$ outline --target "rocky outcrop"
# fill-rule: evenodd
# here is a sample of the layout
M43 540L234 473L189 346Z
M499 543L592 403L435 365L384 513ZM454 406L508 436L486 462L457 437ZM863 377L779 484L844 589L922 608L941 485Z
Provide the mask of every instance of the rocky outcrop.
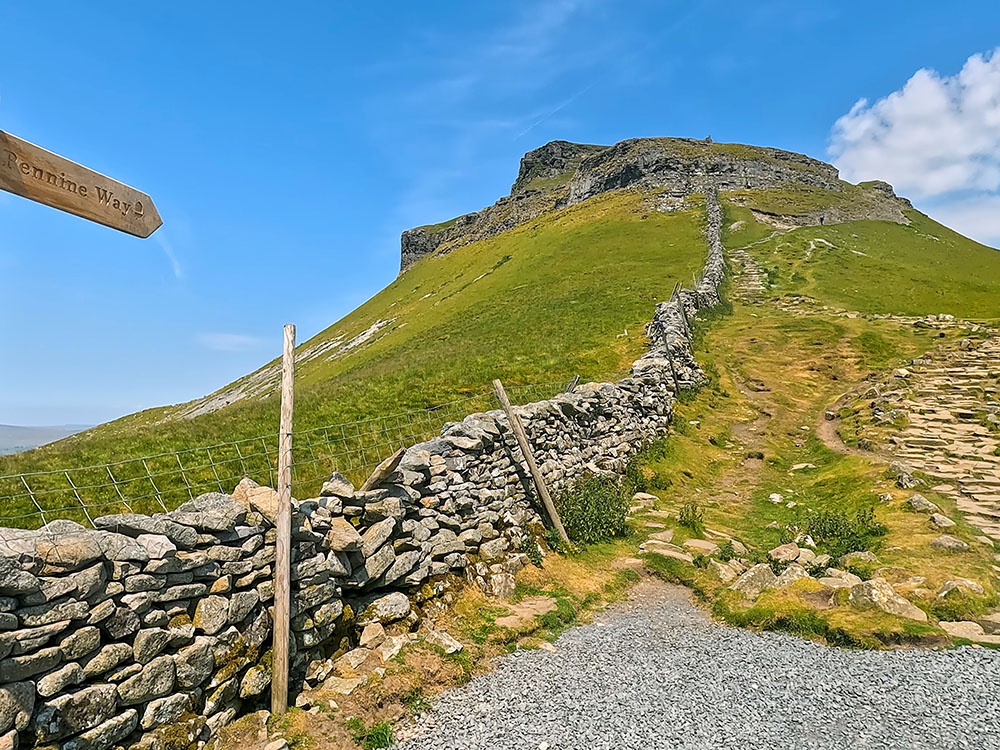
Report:
M841 183L835 167L799 154L776 149L675 138L643 138L623 141L583 161L570 183L569 202L576 203L606 191L637 185L668 189L672 194L681 195L702 192L709 186L722 190L766 189L794 183L839 191Z
M577 144L560 140L550 142L539 148L528 152L521 159L518 176L510 191L512 195L526 192L532 189L541 189L546 182L555 180L568 184L571 177L585 158L598 154L606 150L605 146Z
M643 138L623 141L609 147L554 141L524 155L512 192L489 207L442 224L419 227L403 232L401 239L401 272L425 255L444 252L499 233L548 211L580 202L608 191L634 187L665 192L678 197L713 189L727 191L764 190L794 185L800 188L845 193L844 199L818 211L807 211L793 217L769 216L764 219L794 225L833 223L867 218L907 223L903 211L910 203L895 196L890 185L875 181L855 187L841 181L835 167L803 155L777 149L680 138Z
M525 154L521 161L518 175L509 195L481 211L464 215L440 224L417 227L403 232L401 238L401 273L421 257L439 251L447 251L474 241L496 235L546 212L567 205L569 179L585 157L602 151L607 147L576 144L565 141L554 141Z

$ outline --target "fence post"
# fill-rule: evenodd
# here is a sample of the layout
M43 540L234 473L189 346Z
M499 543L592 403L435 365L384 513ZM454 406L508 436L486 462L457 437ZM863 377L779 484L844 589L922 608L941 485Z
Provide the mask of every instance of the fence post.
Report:
M682 319L683 323L686 333L690 334L691 329L690 324L688 319L684 302L682 295L678 294L678 308L681 314Z
M289 648L290 624L291 501L291 456L292 444L295 326L291 323L284 326L279 437L276 527L276 543L274 577L274 604L271 713L279 716L287 711L288 704Z
M674 391L675 397L680 393L680 386L670 349L666 347L666 356L674 386Z
M493 384L494 390L507 416L511 428L527 464L538 493L553 525L556 529L564 543L570 546L570 541L546 486L534 460L531 448L519 418L513 410L500 379L494 379Z

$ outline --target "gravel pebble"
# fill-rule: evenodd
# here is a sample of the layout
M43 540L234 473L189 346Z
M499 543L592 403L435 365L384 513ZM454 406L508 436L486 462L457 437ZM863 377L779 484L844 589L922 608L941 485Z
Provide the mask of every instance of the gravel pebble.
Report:
M953 748L1000 749L1000 652L971 648L869 652L831 648L779 633L757 633L714 623L691 603L686 589L644 582L630 602L618 605L599 615L592 624L571 629L558 638L556 652L522 650L504 658L493 671L443 695L395 747L399 750L533 750L547 744L548 750L657 748L768 749Z

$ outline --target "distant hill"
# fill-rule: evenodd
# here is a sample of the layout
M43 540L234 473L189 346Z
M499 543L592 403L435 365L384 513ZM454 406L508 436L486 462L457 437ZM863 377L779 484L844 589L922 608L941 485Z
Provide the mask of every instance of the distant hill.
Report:
M14 454L56 441L87 429L88 425L27 426L0 425L0 455Z

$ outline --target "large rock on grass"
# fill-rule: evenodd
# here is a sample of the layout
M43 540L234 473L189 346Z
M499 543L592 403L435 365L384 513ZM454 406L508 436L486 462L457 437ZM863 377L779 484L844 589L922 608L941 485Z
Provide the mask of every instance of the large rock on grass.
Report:
M928 514L938 513L939 509L938 506L917 492L904 502L904 506L910 511Z
M947 534L943 534L931 541L930 546L947 551L958 552L964 552L969 550L969 545L965 542Z
M769 551L769 557L774 560L784 562L791 562L797 559L801 551L797 544L793 543L789 543L777 547Z
M898 594L884 578L876 578L855 585L850 589L849 602L860 609L876 609L890 614L917 621L927 622L927 614Z
M791 563L777 578L772 586L775 588L784 588L792 584L798 580L810 577L808 573L803 566L797 563Z
M754 598L765 589L773 586L777 579L769 564L761 563L752 567L740 576L738 580L728 588L741 593L748 598Z

